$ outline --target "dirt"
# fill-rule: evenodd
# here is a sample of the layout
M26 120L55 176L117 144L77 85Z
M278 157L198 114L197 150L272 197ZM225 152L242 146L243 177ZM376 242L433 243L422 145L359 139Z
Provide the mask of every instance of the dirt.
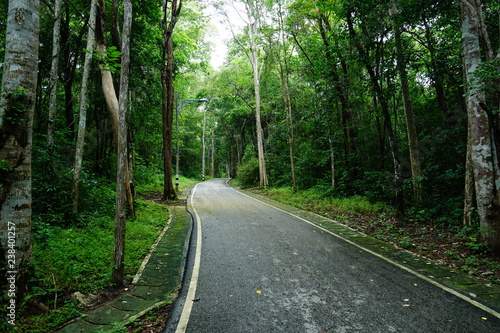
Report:
M164 331L165 325L168 318L172 309L172 304L168 304L150 312L139 321L127 327L127 333L160 333Z
M382 217L375 214L337 215L333 212L327 212L323 214L334 219L340 219L342 223L347 225L356 230L409 251L421 257L426 258L441 265L463 271L488 283L500 284L500 258L496 256L477 240L476 236L472 231L468 233L449 229L444 226L422 221L409 221L392 217Z

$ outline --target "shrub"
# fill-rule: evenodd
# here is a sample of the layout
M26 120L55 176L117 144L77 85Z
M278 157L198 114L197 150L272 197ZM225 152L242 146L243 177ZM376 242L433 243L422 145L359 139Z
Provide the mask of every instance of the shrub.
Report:
M240 165L237 171L237 179L240 185L244 187L248 187L255 186L259 184L259 163L257 158L254 157L249 159L245 162Z

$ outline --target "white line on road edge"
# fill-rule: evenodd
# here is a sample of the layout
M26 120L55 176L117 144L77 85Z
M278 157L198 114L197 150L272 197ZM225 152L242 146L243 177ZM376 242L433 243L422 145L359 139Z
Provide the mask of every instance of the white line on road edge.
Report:
M202 232L201 225L201 220L196 209L195 208L193 203L193 199L198 183L193 189L190 198L191 206L193 211L195 215L197 226L197 231L196 250L192 273L189 286L188 292L186 297L185 302L175 333L183 333L186 331L193 305L193 301L195 297L199 275L199 272L201 260Z
M333 232L313 222L277 207L274 206L237 190L233 188L226 182L229 188L240 194L248 197L254 200L294 217L307 223L340 239L365 251L394 265L414 275L451 294L464 300L490 314L500 319L500 313L474 300L469 297L450 288L438 282L407 267L380 254L356 243Z
M156 248L161 239L163 238L166 232L169 228L171 224L172 220L172 215L170 210L169 219L167 223L167 224L162 231L154 243L151 247L147 255L141 264L141 265L132 282L132 286L133 285L137 284L145 268L145 267Z

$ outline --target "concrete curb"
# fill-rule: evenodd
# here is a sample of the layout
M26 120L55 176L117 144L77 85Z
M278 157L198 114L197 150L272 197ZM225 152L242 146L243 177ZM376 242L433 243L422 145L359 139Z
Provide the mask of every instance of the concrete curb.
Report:
M104 332L124 326L142 317L150 311L175 301L182 284L186 263L190 237L192 229L192 219L185 206L169 206L170 217L169 222L151 248L150 252L144 260L134 280L134 287L129 291L118 298L103 304L96 308L86 312L79 318L67 324L54 332L68 333L85 332Z

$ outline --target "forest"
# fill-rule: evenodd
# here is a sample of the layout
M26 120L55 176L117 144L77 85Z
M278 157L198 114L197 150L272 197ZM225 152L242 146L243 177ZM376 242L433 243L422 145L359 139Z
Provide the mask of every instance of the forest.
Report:
M178 186L214 177L232 178L241 186L289 200L310 196L314 202L302 206L313 209L319 201L349 200L383 206L383 213L419 229L434 228L463 236L475 254L498 255L500 251L500 172L498 148L500 144L500 3L492 0L178 0L163 1L95 0L12 0L0 2L0 73L3 77L0 104L0 193L2 290L7 290L7 272L17 271L16 295L19 311L36 308L30 315L51 311L50 319L30 319L25 325L58 325L78 313L69 296L73 292L94 293L111 285L124 286L164 223L169 211L164 204L177 200ZM488 274L492 283L500 283L499 264ZM8 231L15 230L15 248L11 245ZM1 313L6 313L8 298L3 296ZM216 34L217 26L227 34L223 37ZM469 266L485 264L473 259ZM227 54L221 55L221 47L227 48Z

